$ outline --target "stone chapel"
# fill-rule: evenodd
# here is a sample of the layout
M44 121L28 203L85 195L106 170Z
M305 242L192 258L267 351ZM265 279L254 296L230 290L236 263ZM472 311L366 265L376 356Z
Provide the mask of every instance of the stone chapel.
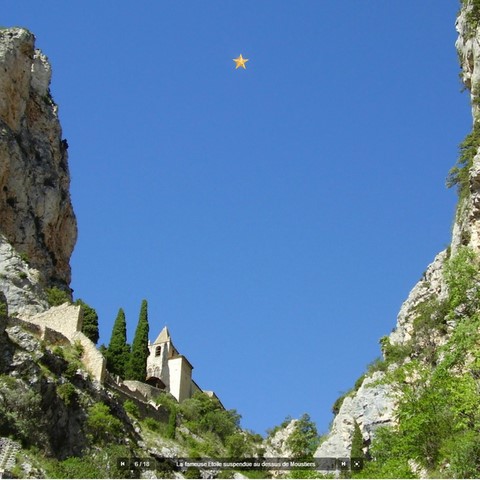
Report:
M179 402L192 397L195 392L202 392L199 386L193 381L192 376L193 366L184 355L180 354L173 344L168 328L165 326L153 343L149 343L148 347L150 352L147 361L147 375L146 382L158 388L165 390L173 395ZM213 392L203 392L210 395L214 395Z

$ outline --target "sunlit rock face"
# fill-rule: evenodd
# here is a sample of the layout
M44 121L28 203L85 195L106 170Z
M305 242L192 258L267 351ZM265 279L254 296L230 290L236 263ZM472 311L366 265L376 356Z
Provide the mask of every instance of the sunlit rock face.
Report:
M57 107L50 96L49 87L51 75L51 68L46 57L34 46L35 37L24 28L0 29L0 231L3 243L8 242L32 272L21 274L23 281L29 276L44 289L55 285L68 291L71 278L70 259L77 237L77 225L70 198L69 189L70 180L67 157L67 144L63 137L57 114ZM9 254L0 258L0 270L18 269L17 258L6 246L0 250ZM2 285L10 303L8 288ZM43 300L39 299L38 310L42 309ZM9 264L15 256L14 265ZM1 283L6 281L5 273Z
M480 118L480 45L479 41L480 33L468 19L470 7L464 4L457 18L456 25L458 36L455 44L460 62L461 70L461 77L466 89L470 92L473 122L478 125ZM473 160L473 165L469 172L469 195L460 202L456 219L454 225L452 243L452 251L456 251L460 245L467 245L475 251L480 253L480 155L478 151Z

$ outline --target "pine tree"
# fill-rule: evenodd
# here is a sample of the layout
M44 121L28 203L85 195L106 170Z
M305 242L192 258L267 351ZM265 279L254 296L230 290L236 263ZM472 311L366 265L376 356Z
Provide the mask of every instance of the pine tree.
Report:
M112 331L110 342L105 354L107 362L107 370L114 374L118 375L122 378L125 378L126 368L129 361L130 353L130 349L126 342L127 336L125 313L122 308L120 308L117 315Z
M83 318L82 331L95 345L98 341L99 337L98 320L98 316L96 311L82 300L79 299L74 303L82 307L83 314Z
M147 301L143 299L141 307L138 324L136 329L131 351L130 358L126 371L126 378L132 380L145 381L146 377L146 372L147 358L149 354L148 345L148 337L149 331L147 306Z

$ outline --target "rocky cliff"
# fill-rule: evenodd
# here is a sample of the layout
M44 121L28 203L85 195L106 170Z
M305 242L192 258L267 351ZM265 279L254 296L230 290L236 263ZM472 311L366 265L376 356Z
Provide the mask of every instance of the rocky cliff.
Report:
M11 307L33 313L47 308L42 292L46 287L57 286L68 291L71 275L69 262L77 237L77 228L69 192L70 181L67 157L67 143L63 138L58 116L58 109L51 97L49 89L51 69L47 59L34 45L35 37L24 28L0 29L0 264L0 289L5 291Z
M434 398L434 392L429 390L429 384L443 385L439 379L472 385L472 392L479 388L476 370L471 366L477 361L478 351L476 319L478 314L478 276L480 248L480 31L480 2L476 0L463 0L456 24L458 39L456 43L463 82L471 97L473 121L473 130L460 146L460 158L450 172L447 184L458 188L459 198L450 247L437 255L426 271L423 277L414 287L400 309L395 328L391 334L381 339L383 358L372 365L351 391L337 402L336 413L330 432L315 454L319 457L350 456L355 423L359 425L363 438L364 452L368 454L377 429L386 425L400 438L407 439L403 445L408 461L401 475L427 475L425 468L450 468L452 454L442 453L442 448L449 452L448 447L434 446L435 422L439 425L443 420L435 418L435 409L449 411L451 424L458 408L449 389L444 403L438 399L434 402L430 413L432 424L431 438L424 440L424 451L429 453L422 458L412 445L418 440L411 431L415 429L406 419L406 398L412 394L412 403L426 401L414 413L419 416L424 413L421 409L427 404L426 397ZM470 329L472 342L459 345L464 339L463 329ZM382 473L395 478L396 470L387 470ZM460 438L466 438L470 433L467 427ZM439 467L441 455L445 455L443 467ZM373 455L380 453L377 447ZM373 476L379 473L372 469ZM427 424L429 419L421 419ZM411 432L406 432L406 424Z

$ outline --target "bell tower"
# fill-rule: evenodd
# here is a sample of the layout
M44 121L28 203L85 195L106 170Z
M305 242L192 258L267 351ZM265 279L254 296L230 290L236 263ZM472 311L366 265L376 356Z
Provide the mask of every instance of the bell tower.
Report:
M170 333L165 325L157 338L153 343L149 343L148 347L150 352L147 361L147 382L154 383L159 379L163 384L163 388L169 389L170 379L168 364L169 359L178 354L178 353L172 343Z

